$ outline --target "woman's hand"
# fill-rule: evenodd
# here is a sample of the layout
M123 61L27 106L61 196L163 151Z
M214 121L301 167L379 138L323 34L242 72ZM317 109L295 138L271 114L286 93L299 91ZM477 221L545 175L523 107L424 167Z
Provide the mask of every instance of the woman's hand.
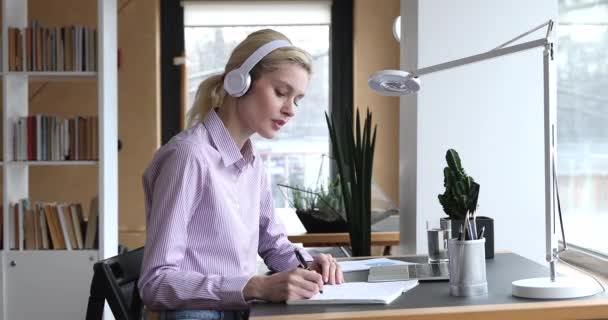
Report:
M341 269L339 265L333 257L329 254L322 254L315 256L312 262L309 267L322 275L324 283L329 284L340 284L344 282L343 274Z
M314 271L307 270L300 268L293 269L295 270L281 272L268 276L253 276L244 288L243 293L245 300L258 299L273 302L282 302L288 300L306 299L310 298L319 292L323 287L323 281L321 275Z

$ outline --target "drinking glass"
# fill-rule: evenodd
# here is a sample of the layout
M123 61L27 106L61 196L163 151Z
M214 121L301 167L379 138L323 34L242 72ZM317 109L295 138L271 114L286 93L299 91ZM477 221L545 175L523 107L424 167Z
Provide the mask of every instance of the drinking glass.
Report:
M441 227L439 221L435 221L427 220L427 232L428 254L428 263L439 263L448 261L447 245L447 241L450 237L451 233L451 229L446 229Z

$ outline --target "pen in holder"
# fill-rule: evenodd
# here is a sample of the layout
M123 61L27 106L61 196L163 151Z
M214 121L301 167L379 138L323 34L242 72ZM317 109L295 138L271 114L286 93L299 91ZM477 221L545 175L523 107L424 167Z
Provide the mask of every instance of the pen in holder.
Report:
M461 240L456 238L448 240L449 272L450 294L454 296L474 296L487 294L486 268L485 251L485 238L481 238L474 240Z

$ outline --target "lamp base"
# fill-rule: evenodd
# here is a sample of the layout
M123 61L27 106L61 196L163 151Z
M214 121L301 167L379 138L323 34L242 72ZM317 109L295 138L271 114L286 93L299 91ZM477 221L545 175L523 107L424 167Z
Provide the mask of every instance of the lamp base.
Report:
M538 299L564 299L591 296L599 292L598 288L577 280L566 277L556 277L555 281L551 281L549 277L541 277L539 278L534 278L519 280L512 282L512 295L518 297Z

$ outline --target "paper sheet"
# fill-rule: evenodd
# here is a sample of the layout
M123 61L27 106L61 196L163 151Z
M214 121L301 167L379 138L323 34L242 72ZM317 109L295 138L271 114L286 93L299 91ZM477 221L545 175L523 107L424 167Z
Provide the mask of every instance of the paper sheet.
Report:
M403 293L415 287L419 283L415 279L408 281L384 282L373 283L363 282L352 282L335 285L326 285L322 288L324 292L316 295L309 299L297 300L289 300L286 304L294 305L317 304L389 304L397 298Z

